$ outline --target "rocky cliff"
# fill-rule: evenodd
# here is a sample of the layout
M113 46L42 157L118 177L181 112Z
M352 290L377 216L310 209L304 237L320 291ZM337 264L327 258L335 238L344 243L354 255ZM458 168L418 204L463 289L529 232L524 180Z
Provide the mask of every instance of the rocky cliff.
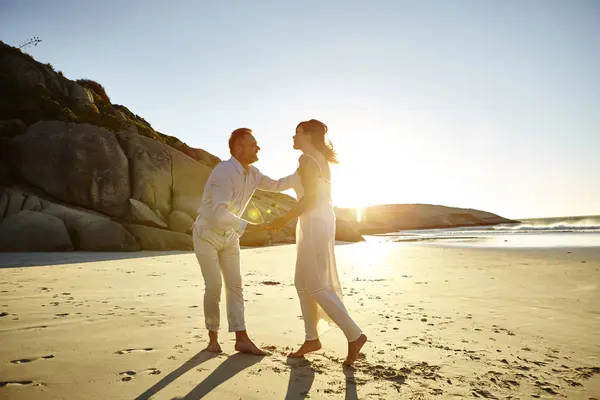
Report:
M112 104L104 88L96 82L86 79L71 81L48 64L43 64L17 49L0 42L0 191L0 251L61 251L70 250L115 251L193 249L190 232L206 179L220 159L204 150L192 148L174 137L158 132L145 120L122 105ZM274 218L287 211L296 201L290 196L257 191L245 215L246 219L259 221ZM243 235L241 244L254 245L294 241L294 228L289 227L275 234ZM340 220L338 238L342 240L362 240L361 236Z

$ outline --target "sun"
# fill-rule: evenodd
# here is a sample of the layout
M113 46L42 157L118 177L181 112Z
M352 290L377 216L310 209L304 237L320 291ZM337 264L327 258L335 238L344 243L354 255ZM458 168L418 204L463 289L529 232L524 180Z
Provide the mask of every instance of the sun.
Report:
M332 178L332 199L335 206L342 208L349 208L353 209L359 222L362 217L364 208L370 205L377 204L379 199L377 197L381 195L381 191L372 190L373 185L378 185L374 181L377 177L369 176L367 171L359 171L355 166L337 165L331 168Z

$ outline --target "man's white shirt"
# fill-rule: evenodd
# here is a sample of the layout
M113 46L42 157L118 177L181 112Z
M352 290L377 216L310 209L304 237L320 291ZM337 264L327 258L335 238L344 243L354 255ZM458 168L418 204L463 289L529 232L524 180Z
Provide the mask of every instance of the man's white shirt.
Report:
M234 156L229 159L220 162L213 170L206 182L201 203L198 212L196 224L207 226L220 233L224 233L236 230L240 236L244 231L248 222L242 219L241 216L257 188L268 191L279 192L292 188L298 184L300 178L297 172L284 178L277 180L272 179L262 174L256 167L250 166L246 171Z

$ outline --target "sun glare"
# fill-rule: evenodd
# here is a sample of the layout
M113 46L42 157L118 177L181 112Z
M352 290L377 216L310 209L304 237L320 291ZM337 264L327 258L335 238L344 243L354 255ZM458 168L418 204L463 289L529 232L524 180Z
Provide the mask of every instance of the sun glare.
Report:
M356 222L359 223L362 221L362 217L363 207L356 207Z

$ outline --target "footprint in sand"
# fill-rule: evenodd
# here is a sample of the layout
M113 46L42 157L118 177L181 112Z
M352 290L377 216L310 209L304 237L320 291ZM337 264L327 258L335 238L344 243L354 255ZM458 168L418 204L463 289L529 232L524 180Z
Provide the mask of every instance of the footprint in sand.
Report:
M114 353L121 355L130 353L135 352L143 351L147 352L149 351L153 351L153 348L144 348L140 349L128 349L120 350Z
M34 326L21 328L17 329L18 331L25 330L33 330L44 329L48 327L47 325L41 325L37 326Z
M124 376L120 379L123 381L128 381L132 379L136 374L136 372L134 371L123 371L125 372L120 372L119 375Z
M0 381L0 388L7 386L40 386L44 385L43 383L39 382L35 382L27 380L23 380L25 381Z
M137 372L132 370L125 371L118 374L122 376L121 380L124 381L128 381L132 380L134 376L136 376L138 373L143 374L154 375L158 375L162 372L161 371L155 368L148 368L148 369L141 371Z
M49 355L40 357L32 358L27 358L14 360L10 361L10 363L17 364L23 364L31 362L42 359L51 359L55 357L54 355Z
M146 373L150 375L158 375L162 372L161 371L155 368L150 368L143 371L142 372L142 373Z

